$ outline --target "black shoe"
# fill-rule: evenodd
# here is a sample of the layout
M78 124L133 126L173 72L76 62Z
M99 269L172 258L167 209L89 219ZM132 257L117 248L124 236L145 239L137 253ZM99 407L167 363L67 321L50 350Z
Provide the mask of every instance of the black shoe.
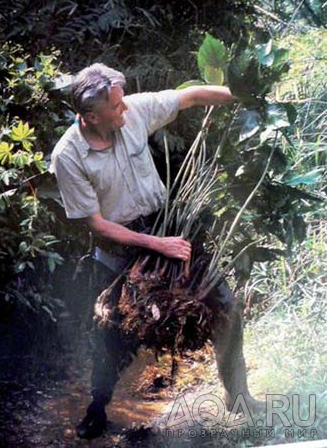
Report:
M105 411L104 410L92 411L88 410L86 416L82 421L76 428L77 433L78 437L86 439L93 439L100 436L105 432L107 425L107 420Z

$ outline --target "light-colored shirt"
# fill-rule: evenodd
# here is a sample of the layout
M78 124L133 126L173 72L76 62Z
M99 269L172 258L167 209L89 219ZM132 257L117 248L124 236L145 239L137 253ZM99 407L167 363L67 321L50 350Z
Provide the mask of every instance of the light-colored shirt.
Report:
M124 101L129 108L125 113L125 124L121 129L115 132L114 146L101 150L91 149L81 132L78 123L72 124L56 145L52 154L50 171L55 172L66 213L68 218L84 218L100 212L104 218L121 224L126 224L139 217L149 215L162 207L165 197L165 188L156 170L148 144L148 136L175 119L179 108L178 92L174 90L167 90L159 92L149 92L125 96Z

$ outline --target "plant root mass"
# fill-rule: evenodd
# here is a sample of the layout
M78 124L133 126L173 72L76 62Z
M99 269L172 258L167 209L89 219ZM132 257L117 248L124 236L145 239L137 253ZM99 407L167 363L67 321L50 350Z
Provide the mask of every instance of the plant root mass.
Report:
M200 349L210 337L211 333L213 314L204 302L198 298L196 292L191 288L188 276L180 275L178 281L171 282L169 276L162 275L162 270L145 271L144 267L150 257L143 259L138 259L131 270L123 287L121 298L119 302L119 310L123 316L122 327L129 333L136 333L143 344L160 352L169 349L174 353ZM172 262L166 261L166 267Z

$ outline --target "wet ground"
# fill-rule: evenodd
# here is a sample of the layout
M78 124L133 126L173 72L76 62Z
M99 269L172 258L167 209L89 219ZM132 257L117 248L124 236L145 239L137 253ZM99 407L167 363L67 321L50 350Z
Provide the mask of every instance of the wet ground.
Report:
M0 401L0 448L61 448L80 447L105 448L110 447L125 448L138 447L160 447L178 446L164 435L164 426L178 393L192 393L200 387L205 392L217 387L216 369L212 351L210 346L204 351L183 359L180 363L179 371L173 385L170 381L171 360L168 355L157 361L151 351L142 349L132 364L125 372L117 386L111 403L107 409L109 423L107 431L102 437L89 442L75 437L75 427L82 418L90 399L89 390L90 384L91 364L87 351L80 347L60 360L62 367L57 365L55 374L33 379L23 387L21 383L4 379L0 383L1 388Z
M217 379L216 366L212 347L208 345L202 350L184 357L179 363L179 369L174 382L170 382L171 360L167 354L157 361L150 350L141 349L131 366L126 370L116 387L113 398L107 409L109 424L106 433L99 438L89 441L79 439L75 433L75 427L83 417L90 400L90 386L91 364L89 354L82 343L52 362L45 361L38 375L27 375L28 369L25 361L26 371L17 372L16 379L13 379L13 372L9 370L7 376L0 370L0 448L203 448L234 448L238 441L246 442L246 446L254 446L286 442L283 438L282 430L266 440L242 435L242 426L234 438L232 431L227 431L223 421L212 430L196 424L191 428L185 422L169 430L167 422L171 416L176 398L183 396L189 410L193 411L192 406L198 397L210 393L222 398L222 390ZM201 409L216 415L216 407ZM251 383L252 365L248 377ZM231 416L226 412L226 419ZM175 418L182 415L178 413ZM233 418L239 417L232 414Z

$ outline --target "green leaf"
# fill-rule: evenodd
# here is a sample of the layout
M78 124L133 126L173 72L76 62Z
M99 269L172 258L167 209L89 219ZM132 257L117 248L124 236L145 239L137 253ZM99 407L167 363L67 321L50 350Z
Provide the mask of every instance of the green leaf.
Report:
M268 54L265 58L260 61L261 64L267 67L272 67L274 63L275 58L274 53Z
M23 141L22 139L22 144L24 149L27 151L31 151L32 147L32 143L28 140L24 139Z
M237 113L230 128L230 135L229 139L233 144L237 145L254 136L258 132L260 131L263 121L260 113L258 110L251 108L253 109L244 109Z
M180 90L184 89L188 87L194 86L205 85L205 83L203 81L199 80L190 80L183 83L177 87L176 86L176 90Z
M248 111L244 111L241 115L241 118L243 122L239 137L239 142L241 142L251 137L256 134L259 130L261 126L261 117L259 112L255 110L246 110Z
M255 78L253 81L253 75L251 80L245 73L238 63L240 61L232 60L228 66L227 76L228 78L228 85L233 95L239 99L242 103L250 105L253 104L257 104L256 93L257 87L257 83ZM255 68L255 66L252 67Z
M29 300L22 294L17 290L15 290L13 291L14 295L19 302L25 306L26 306L31 309L33 309L33 308ZM22 263L18 262L17 264L16 262L15 268L16 272L21 272L17 269L20 269L21 267L20 265L24 265L21 270L25 269L26 265L25 264L25 262Z
M17 126L13 126L12 128L12 132L10 135L11 139L18 142L22 142L23 145L25 149L29 151L30 150L32 145L31 142L37 138L33 135L34 133L34 128L30 128L28 123L24 124L21 120Z
M25 125L22 121L19 121L18 125L12 127L12 131L11 138L16 141L20 141L24 139L28 134L29 130L29 126L27 122Z
M253 46L247 42L241 41L233 52L233 57L228 66L227 75L228 73L228 84L234 96L240 99L241 103L253 105L258 104L258 100L264 98L271 90L274 83L279 80L282 74L287 71L289 67L287 57L287 51L281 50L270 42Z
M34 161L34 163L38 170L39 171L42 173L45 170L46 166L46 162L43 160L39 161Z
M5 192L0 194L0 200L4 200L9 202L9 200L10 196L14 195L16 193L17 189L15 187L14 189L8 190Z
M271 130L277 130L281 128L288 127L290 124L288 117L287 111L283 104L279 103L268 104L266 111L266 115L267 127Z
M27 246L28 248L26 241L22 241L19 246L19 250L21 253L25 253L27 250Z
M269 67L273 65L275 57L275 53L272 51L273 47L272 45L272 41L271 39L268 43L264 44L256 45L256 49L258 57L259 62L263 65Z
M14 180L18 178L19 172L18 170L14 168L8 169L7 170L1 167L2 170L0 176L0 180L3 181L6 186L9 186L10 184L10 180L13 179L15 179Z
M26 153L22 151L18 151L13 157L13 163L19 168L21 168L25 166L30 164L31 161L29 155Z
M266 58L267 56L271 54L273 46L273 41L270 39L267 43L263 44L259 44L255 46L256 51L260 62Z
M9 144L6 142L2 141L1 143L0 141L0 162L3 166L5 163L9 163L12 161L13 155L11 151L12 150L14 146L13 144Z
M220 68L216 68L210 65L206 65L204 69L204 78L206 82L206 83L216 85L222 85L224 81L224 73L222 69Z
M39 151L39 152L34 153L33 160L34 158L34 163L37 168L40 172L42 172L44 171L46 167L46 163L44 159L43 161L43 153Z
M56 252L48 251L50 252L42 251L43 255L47 257L48 267L51 273L52 272L55 270L56 266L62 264L64 260L61 256L61 255Z
M305 174L297 174L289 175L283 178L283 182L288 185L291 186L296 186L300 184L313 185L314 185L321 179L322 175L321 169L315 169Z
M275 51L274 63L273 65L277 67L278 65L283 64L288 61L289 57L289 51L285 49L280 49L276 48Z
M34 159L34 161L41 161L43 158L43 153L39 151L40 152L36 152L33 157Z
M223 43L209 34L210 33L206 33L204 41L199 50L197 54L197 60L199 69L203 74L207 65L211 66L215 68L219 68L224 67L227 61L227 55L225 47Z

